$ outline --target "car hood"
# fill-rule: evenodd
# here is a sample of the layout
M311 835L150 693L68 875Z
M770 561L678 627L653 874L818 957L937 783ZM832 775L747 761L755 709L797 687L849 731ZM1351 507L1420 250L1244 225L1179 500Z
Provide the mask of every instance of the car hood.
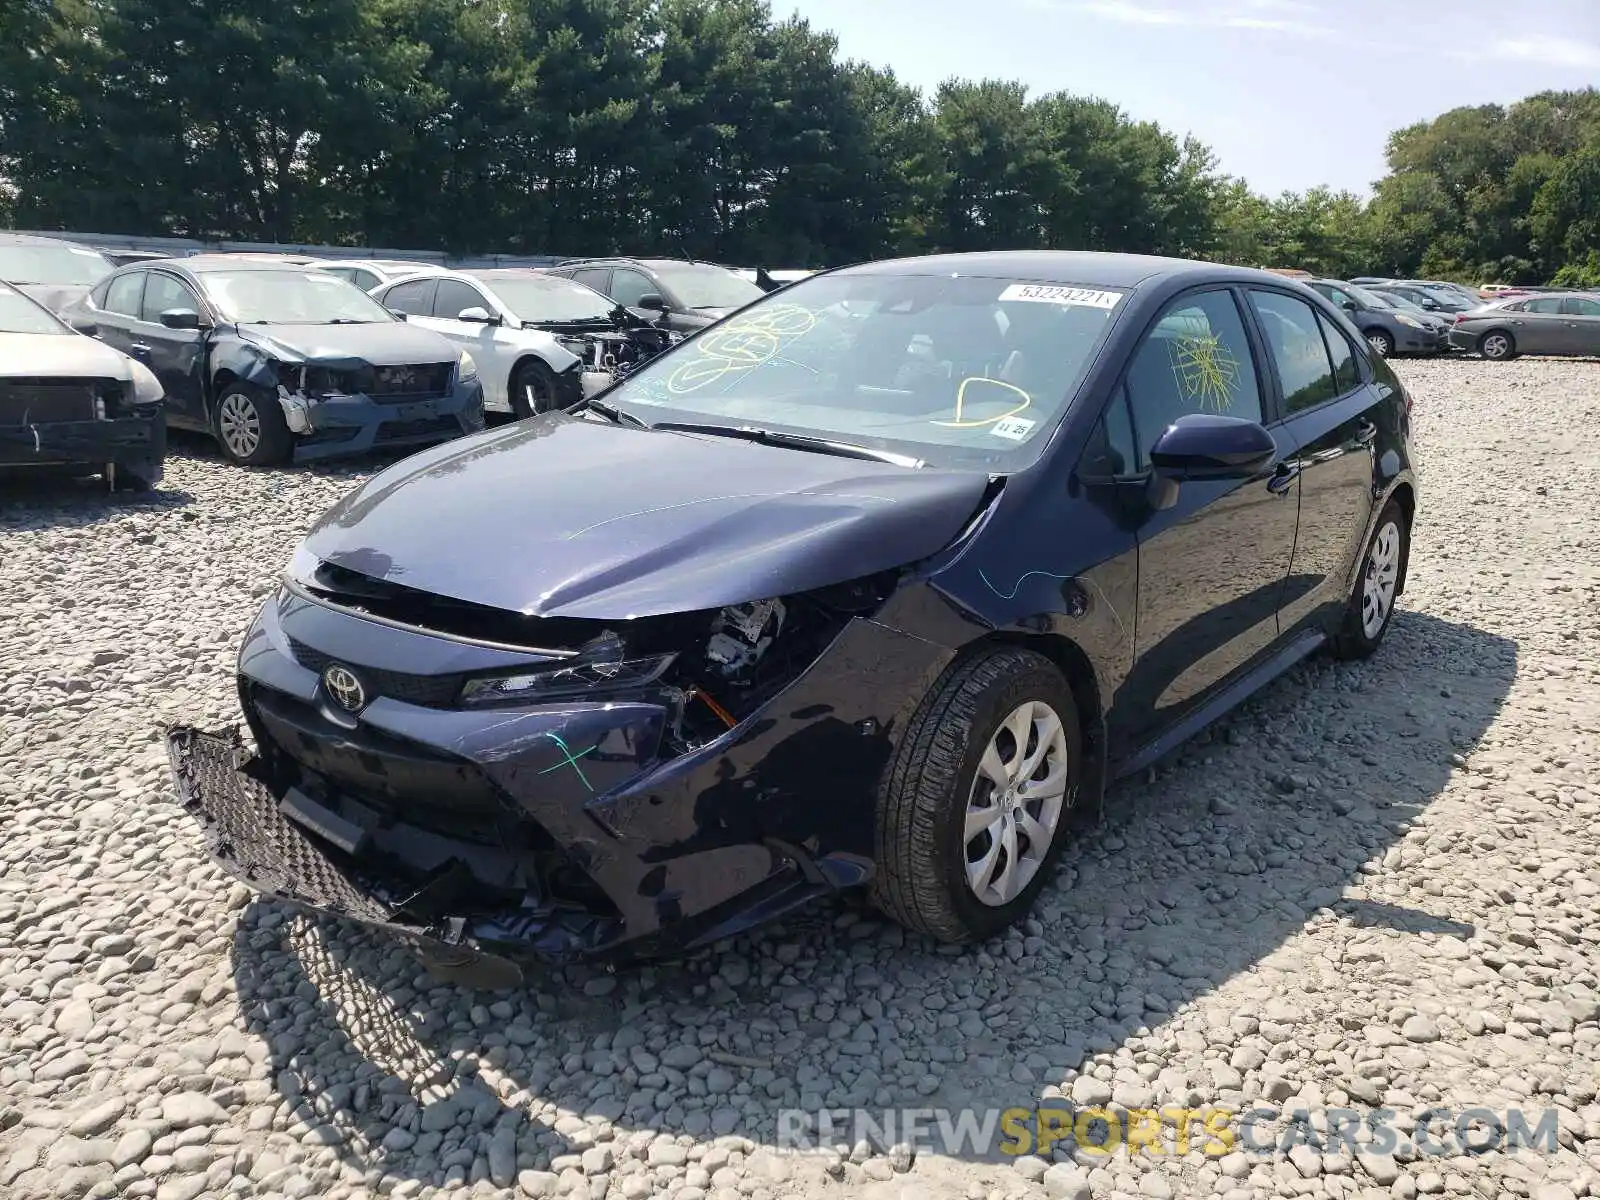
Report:
M989 483L982 472L935 471L789 450L718 437L634 429L554 413L448 443L396 464L344 498L310 533L303 548L325 562L421 591L530 615L614 619L709 609L798 592L911 563L949 544L975 511Z
M127 381L131 379L130 360L117 351L95 339L76 334L67 335L0 333L0 377L91 377Z
M57 313L80 300L91 290L91 285L45 284L16 284L16 288L52 312Z
M456 361L460 354L443 336L431 330L397 321L339 325L241 324L235 327L240 337L259 346L276 361L311 362L336 368L353 368L365 365L379 367Z

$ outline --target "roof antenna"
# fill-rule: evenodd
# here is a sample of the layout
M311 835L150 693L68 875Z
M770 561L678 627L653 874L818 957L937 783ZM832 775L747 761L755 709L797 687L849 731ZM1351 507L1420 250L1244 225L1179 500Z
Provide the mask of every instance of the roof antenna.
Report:
M675 239L681 258L690 263L695 263L696 261L687 251L682 240L681 235Z

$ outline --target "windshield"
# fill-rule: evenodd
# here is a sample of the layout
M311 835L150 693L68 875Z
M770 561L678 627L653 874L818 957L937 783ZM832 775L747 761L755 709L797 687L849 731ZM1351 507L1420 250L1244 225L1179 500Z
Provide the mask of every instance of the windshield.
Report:
M114 270L110 261L95 251L70 246L24 245L0 246L0 279L16 284L92 286Z
M41 334L67 334L71 332L42 307L26 297L8 289L0 287L0 333Z
M316 270L287 269L204 272L198 276L210 302L229 320L237 323L321 325L325 324L390 322L395 319L379 303L347 281Z
M706 308L738 308L767 294L761 288L725 269L707 264L685 263L655 263L653 267L685 307L693 309Z
M1425 311L1422 306L1400 294L1389 292L1376 293L1380 299L1387 301L1390 307L1404 311L1415 311L1420 312Z
M1383 309L1392 309L1396 306L1389 300L1377 294L1359 286L1351 284L1345 284L1341 287L1364 305L1372 308Z
M823 276L801 282L723 321L641 368L606 394L606 402L649 420L744 426L821 437L920 458L933 465L1015 470L1038 458L1112 323L1125 291L988 278L940 276Z
M610 299L579 283L555 276L529 274L525 277L511 278L480 278L494 291L506 308L521 321L532 324L606 320L616 305Z

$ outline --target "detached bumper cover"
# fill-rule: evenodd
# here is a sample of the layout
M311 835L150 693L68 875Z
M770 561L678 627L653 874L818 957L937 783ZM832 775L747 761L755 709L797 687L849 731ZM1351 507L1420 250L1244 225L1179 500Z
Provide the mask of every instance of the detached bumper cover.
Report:
M120 418L0 426L0 466L80 465L100 467L109 462L126 468L151 485L161 480L166 443L165 424L160 406L151 406L150 411Z
M294 460L300 462L364 453L377 447L426 446L480 430L484 427L482 383L476 379L457 384L444 396L401 403L380 402L364 395L317 398L280 389L278 398L291 431L296 434Z

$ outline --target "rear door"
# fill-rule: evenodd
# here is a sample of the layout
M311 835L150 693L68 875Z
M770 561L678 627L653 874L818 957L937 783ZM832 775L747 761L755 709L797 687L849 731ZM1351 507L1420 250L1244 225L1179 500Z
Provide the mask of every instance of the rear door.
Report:
M1568 348L1565 353L1577 355L1600 355L1600 301L1579 297L1567 297L1562 300L1562 316L1566 331L1564 341Z
M1380 398L1360 365L1361 350L1336 323L1305 299L1276 289L1252 288L1249 295L1279 400L1281 419L1279 430L1293 452L1286 468L1299 477L1299 523L1293 558L1283 589L1281 620L1285 634L1337 621L1353 585L1350 574L1362 548L1373 509L1374 447L1379 432Z
M1119 732L1134 745L1144 745L1192 715L1232 680L1271 651L1278 639L1278 606L1293 552L1297 519L1297 483L1290 475L1279 479L1271 467L1254 479L1184 481L1174 507L1156 512L1146 507L1138 516L1138 592L1134 666L1117 697ZM1215 286L1186 293L1169 303L1130 359L1124 382L1133 421L1137 472L1149 469L1149 452L1169 424L1189 413L1218 413L1264 422L1271 420L1260 366L1233 289Z
M160 323L160 314L175 310L192 311L206 321L207 309L195 292L177 276L153 269L148 275L142 298L140 321L137 328L133 351L157 376L165 390L168 422L204 429L208 426L204 404L203 371L207 330L170 329Z

